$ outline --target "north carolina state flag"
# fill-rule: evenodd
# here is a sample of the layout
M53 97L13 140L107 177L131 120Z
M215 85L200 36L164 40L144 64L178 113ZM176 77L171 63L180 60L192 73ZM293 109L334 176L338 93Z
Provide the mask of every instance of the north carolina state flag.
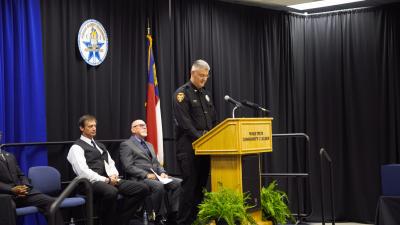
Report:
M147 93L146 116L147 128L148 132L147 141L151 143L154 146L157 157L160 163L163 164L164 157L163 156L163 140L162 129L161 110L159 94L158 89L158 84L156 74L156 68L154 60L152 45L152 38L150 34L145 37L147 38L148 54L148 76Z

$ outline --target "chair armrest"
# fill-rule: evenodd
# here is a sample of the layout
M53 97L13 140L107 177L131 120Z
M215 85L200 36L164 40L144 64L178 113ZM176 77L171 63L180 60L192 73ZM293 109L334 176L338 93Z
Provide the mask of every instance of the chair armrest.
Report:
M93 213L93 195L92 188L91 184L88 179L84 178L80 178L78 177L71 181L71 182L67 187L60 195L51 205L50 207L49 218L49 225L54 225L55 223L55 215L56 211L58 211L60 206L64 199L68 197L71 193L73 191L77 188L79 184L83 183L85 187L86 199L87 199L86 204L86 215L88 219L87 225L93 225L93 219L92 221Z

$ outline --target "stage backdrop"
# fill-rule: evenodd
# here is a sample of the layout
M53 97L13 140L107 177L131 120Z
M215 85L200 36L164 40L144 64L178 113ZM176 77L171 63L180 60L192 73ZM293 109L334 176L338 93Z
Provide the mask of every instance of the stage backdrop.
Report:
M39 0L26 1L20 0L1 0L0 3L0 113L0 131L3 131L3 139L0 143L37 142L46 141L46 118L45 95L45 86L43 68L42 35L41 27L40 4ZM6 150L13 153L16 157L22 170L27 174L28 168L32 166L47 165L47 151L45 148L28 146L23 148L7 148ZM33 216L28 216L23 218L26 224L36 224Z
M98 117L98 139L117 139L129 137L129 123L135 118L145 118L146 82L146 47L145 40L147 20L152 31L160 94L163 101L162 115L166 162L168 170L173 173L178 171L175 166L171 109L172 92L188 80L191 63L200 57L211 64L211 75L207 87L212 91L220 121L230 116L232 107L222 99L227 94L236 99L247 99L268 107L272 112L267 115L244 109L238 109L239 116L273 116L273 133L305 132L311 137L311 161L306 160L303 141L276 141L273 152L264 157L264 170L282 172L291 171L311 165L312 201L300 204L302 208L313 207L311 219L318 220L320 215L319 160L318 153L320 147L324 147L332 156L334 163L335 196L337 219L364 222L373 221L375 207L380 191L379 164L399 161L399 125L400 121L399 98L399 54L400 10L398 5L376 8L324 14L305 17L271 10L230 4L218 1L180 0L131 1L127 0L72 1L42 0L41 4L46 91L48 141L73 140L79 137L77 121L82 114L91 113ZM102 65L94 67L86 65L80 56L77 47L77 33L82 22L91 18L101 21L109 36L109 51ZM59 167L67 177L71 175L65 160L67 146L64 150L49 151L50 163ZM282 185L288 188L292 207L297 205L294 183L281 181ZM309 198L309 193L301 193L301 199Z
M46 118L45 95L45 86L43 68L42 36L40 14L40 2L36 0L28 1L2 0L0 3L0 74L0 130L3 131L3 139L1 143L36 142L46 141ZM27 147L22 151L11 148L6 149L15 154L24 172L31 166L47 164L47 151L43 148Z

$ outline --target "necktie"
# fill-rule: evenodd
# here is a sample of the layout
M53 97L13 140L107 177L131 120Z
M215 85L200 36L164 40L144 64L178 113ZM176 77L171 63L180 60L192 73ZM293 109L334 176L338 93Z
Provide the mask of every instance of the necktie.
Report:
M151 154L149 149L144 140L141 140L141 144L143 148L144 149L146 154L151 158Z
M102 149L97 147L96 142L95 144L94 140L91 140L91 143L93 147L97 150L101 149L100 150L102 159L108 163L108 155L106 151Z
M97 149L97 147L94 141L92 140L91 139L92 146Z

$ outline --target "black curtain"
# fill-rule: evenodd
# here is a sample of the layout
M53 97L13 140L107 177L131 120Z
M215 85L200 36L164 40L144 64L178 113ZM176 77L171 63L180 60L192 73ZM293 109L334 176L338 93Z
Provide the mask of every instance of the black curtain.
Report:
M263 170L267 172L294 172L311 167L311 190L301 189L300 197L301 209L312 208L311 220L318 220L320 215L319 158L318 152L320 147L326 148L333 158L337 220L373 221L375 207L380 190L379 167L382 163L399 162L399 81L397 77L399 73L399 5L384 7L309 16L292 15L288 13L209 0L192 0L114 1L104 0L66 1L42 0L43 43L46 81L48 134L48 141L73 140L79 137L77 121L82 114L91 113L98 117L98 139L118 139L129 137L129 123L136 118L145 118L146 74L146 60L145 37L148 21L152 30L161 101L167 169L172 173L179 173L175 166L171 109L172 92L188 80L191 63L200 57L211 64L211 77L206 87L212 91L220 122L231 115L232 106L224 101L223 97L227 94L234 98L252 100L272 110L268 115L240 108L237 112L240 117L273 116L273 133L305 132L311 137L311 161L306 157L304 140L274 140L274 152L263 155ZM79 28L82 22L91 18L100 21L107 31L109 40L109 51L105 60L100 66L93 67L86 65L80 56L76 41ZM71 175L65 158L69 145L62 149L49 151L49 164L56 165L68 179ZM279 183L288 191L293 209L297 212L297 184L287 179ZM117 152L117 144L110 150Z
M399 6L394 4L386 7L340 12L303 17L295 16L291 17L293 48L293 67L294 75L304 87L301 94L305 97L299 114L304 115L306 133L310 135L313 152L311 162L319 162L318 151L323 146L331 155L333 160L336 212L337 219L364 222L373 221L377 199L380 192L380 164L399 162L398 133L398 102L392 98L398 98L398 63L393 63L399 61ZM319 177L320 172L318 163L311 163L314 179ZM320 197L320 192L314 192L312 202L317 204ZM314 208L318 216L321 208ZM313 180L314 188L319 180ZM328 170L322 172L328 177ZM325 196L325 203L330 200ZM329 191L327 184L324 188ZM327 204L324 209L331 207Z

